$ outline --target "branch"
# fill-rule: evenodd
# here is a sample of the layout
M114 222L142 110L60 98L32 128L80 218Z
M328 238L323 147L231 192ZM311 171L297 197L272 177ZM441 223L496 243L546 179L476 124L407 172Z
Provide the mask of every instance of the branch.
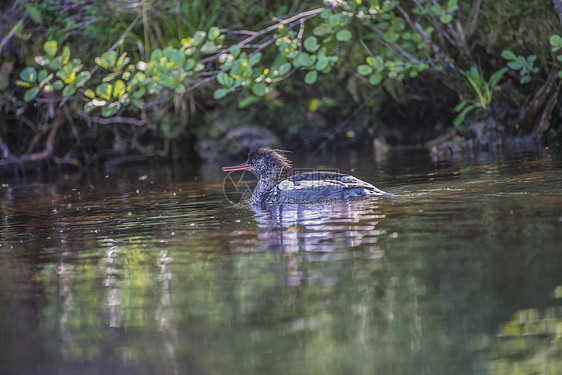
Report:
M4 47L8 44L10 40L14 35L16 31L17 26L21 23L24 22L27 17L27 15L25 15L14 25L10 31L0 42L0 55L2 55L2 51Z
M0 166L7 166L13 164L20 164L26 162L44 160L50 158L54 158L54 147L56 135L59 128L63 123L64 119L64 115L62 111L60 111L52 122L50 131L47 137L44 150L34 153L28 154L24 154L20 156L10 156L0 161ZM3 151L5 156L9 150L1 138L0 139L0 147Z
M11 153L9 148L4 141L2 137L0 137L0 148L2 151L2 155L4 159L8 159L11 158Z
M146 121L130 117L116 116L118 117L111 117L107 118L99 117L92 118L93 122L104 125L106 125L118 123L123 123L140 127L146 125Z
M401 55L407 59L418 62L420 62L421 61L406 51L396 43L388 43L384 41L384 39L380 42L382 43L388 46L389 44L391 45L393 49L397 50ZM375 32L381 36L384 36L384 32L375 26L369 23L368 27ZM365 47L366 47L361 38L360 40L361 44ZM367 51L372 57L372 53L368 50Z
M470 23L466 32L466 38L470 38L475 31L476 29L478 17L479 17L479 13L481 8L482 0L477 0L477 1L472 11L472 18ZM562 23L562 14L559 13L560 18Z
M429 36L421 26L418 22L413 22L408 14L398 5L397 8L410 26L421 35L425 43L429 45L435 55L441 59L451 70L456 72L456 69L454 65L446 54L442 52L438 45L433 42Z
M298 22L301 20L308 19L312 18L321 13L325 8L318 8L312 10L300 13L296 15L280 21L264 29L259 31L252 34L248 37L240 42L236 44L241 48L247 48L249 44L259 37L267 34L276 30L281 26L288 25ZM229 51L229 47L221 50L216 54L200 61L200 63L204 64L215 60L221 55Z
M554 8L559 18L561 24L562 26L562 0L553 0L553 2Z

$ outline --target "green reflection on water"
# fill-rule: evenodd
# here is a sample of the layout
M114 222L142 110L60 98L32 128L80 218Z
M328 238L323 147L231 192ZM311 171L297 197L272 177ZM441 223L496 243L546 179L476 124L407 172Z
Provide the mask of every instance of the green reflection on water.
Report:
M547 169L542 175L506 171L504 166L464 166L461 171L439 175L412 171L414 183L399 186L406 194L396 199L343 207L350 220L335 215L339 209L257 214L244 207L230 207L212 195L206 199L151 192L146 198L123 194L107 197L101 207L93 197L74 202L71 208L62 197L55 213L48 205L21 220L17 209L9 207L1 227L2 241L0 271L0 368L8 372L73 373L85 370L94 373L192 373L391 374L556 373L561 358L560 337L562 331L560 306L562 218L561 174L559 168ZM311 222L302 218L313 211L317 214ZM33 236L24 236L32 228Z

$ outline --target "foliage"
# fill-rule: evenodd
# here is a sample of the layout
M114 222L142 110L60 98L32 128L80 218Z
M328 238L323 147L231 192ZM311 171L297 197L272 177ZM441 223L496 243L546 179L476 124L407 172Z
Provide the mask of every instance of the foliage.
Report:
M503 76L508 70L508 68L503 68L493 73L487 81L480 66L472 66L470 70L466 71L462 70L460 71L469 84L473 91L474 97L462 101L455 107L455 111L459 113L453 122L456 127L460 126L467 114L474 109L477 108L487 109L492 101L493 93Z
M534 63L537 57L536 55L530 55L526 57L522 56L516 56L513 52L508 50L504 50L501 55L504 59L508 61L508 67L513 70L518 71L521 77L520 82L521 84L525 84L531 82L531 75L539 72L539 68L534 66Z
M219 104L234 103L240 109L266 104L269 109L282 107L286 100L281 93L292 93L297 101L307 85L316 85L323 74L329 82L347 81L352 100L370 102L358 94L357 85L368 83L399 101L404 87L422 74L444 82L463 99L455 109L458 114L453 124L458 127L470 111L476 108L488 109L492 102L494 91L507 69L489 63L495 56L483 34L497 22L502 10L488 3L465 4L454 0L381 0L366 2L355 0L325 2L321 6L313 0L289 8L285 2L274 2L267 7L251 2L237 1L225 8L222 2L199 1L191 2L133 2L137 7L129 7L130 0L119 0L108 3L87 1L80 5L71 0L55 1L21 0L28 18L47 30L48 41L30 38L28 30L19 26L16 30L21 41L26 38L43 51L35 54L34 63L20 69L17 84L25 88L24 102L35 102L39 109L69 103L72 118L82 118L86 123L117 124L114 133L116 139L123 133L129 134L129 147L138 144L136 137L144 134L165 141L182 139L187 133L201 133L187 127L197 107L209 109ZM539 75L543 56L506 45L502 54L509 68L520 74L520 84L532 83L534 75ZM494 72L487 81L485 71L474 61L482 61ZM550 41L553 52L562 43L553 35ZM494 10L495 14L482 15L480 7ZM518 0L513 8L520 10L527 6ZM481 54L479 46L485 46L490 55ZM74 138L82 138L75 129Z
M278 83L299 69L305 72L304 82L314 85L320 73L329 73L337 62L340 45L348 42L354 37L348 26L355 22L372 29L373 33L362 38L361 42L370 54L373 54L365 42L381 37L386 53L365 59L368 64L358 66L359 75L369 75L369 83L376 85L385 79L402 81L406 76L413 78L428 68L443 70L443 63L450 63L444 54L423 59L429 55L433 26L422 27L410 20L409 16L397 1L386 1L381 5L363 5L357 1L339 3L339 7L330 7L314 9L286 19L230 46L224 44L226 35L215 25L204 31L196 31L189 37L181 39L178 48L171 44L162 49L154 49L147 60L140 59L131 64L126 52L119 54L114 50L109 50L93 60L106 73L97 79L92 75L97 68L82 72L83 65L75 58L69 66L70 49L66 45L61 56L54 57L58 47L57 42L53 40L44 43L45 55L36 57L36 62L48 68L41 71L39 79L34 79L32 66L23 70L19 84L27 88L25 101L33 100L41 91L48 94L58 90L64 98L72 97L78 90L81 98L86 101L84 111L89 112L99 107L104 118L114 116L124 107L130 106L137 110L145 108L146 100L159 100L158 95L182 95L204 84L215 80L218 87L214 90L213 98L218 101L233 92L242 90L246 93L244 99L240 100L239 107L244 108L270 93ZM415 16L438 20L445 25L451 22L458 7L456 0L450 0L442 7L423 1L412 12ZM302 22L318 15L321 20L305 38ZM269 51L267 62L262 61L263 51L270 45L274 45L277 51ZM258 45L249 45L263 35ZM301 27L300 32L292 29L298 23Z
M554 54L562 49L562 38L559 34L554 34L550 37L549 41L551 48L551 50ZM556 57L557 61L556 66L560 69L558 72L558 77L562 79L562 69L559 63L562 63L562 55L557 55Z

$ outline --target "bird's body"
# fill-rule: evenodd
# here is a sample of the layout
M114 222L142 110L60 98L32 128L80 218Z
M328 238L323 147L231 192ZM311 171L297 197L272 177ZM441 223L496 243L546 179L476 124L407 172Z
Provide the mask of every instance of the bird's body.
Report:
M293 204L326 203L361 197L374 196L384 196L391 195L372 185L353 176L332 172L317 171L313 172L305 172L293 175L285 179L281 179L282 169L291 167L291 163L285 156L286 151L271 149L263 147L250 151L247 162L236 166L228 167L223 167L223 171L250 170L258 176L259 180L250 200L250 204L270 205L275 204Z

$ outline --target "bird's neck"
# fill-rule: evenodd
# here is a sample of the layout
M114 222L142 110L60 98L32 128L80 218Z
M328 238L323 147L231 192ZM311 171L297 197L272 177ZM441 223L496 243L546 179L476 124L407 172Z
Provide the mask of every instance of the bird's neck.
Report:
M281 169L277 170L273 170L266 175L261 176L253 192L252 196L250 200L250 204L263 204L271 190L277 185L281 177Z

